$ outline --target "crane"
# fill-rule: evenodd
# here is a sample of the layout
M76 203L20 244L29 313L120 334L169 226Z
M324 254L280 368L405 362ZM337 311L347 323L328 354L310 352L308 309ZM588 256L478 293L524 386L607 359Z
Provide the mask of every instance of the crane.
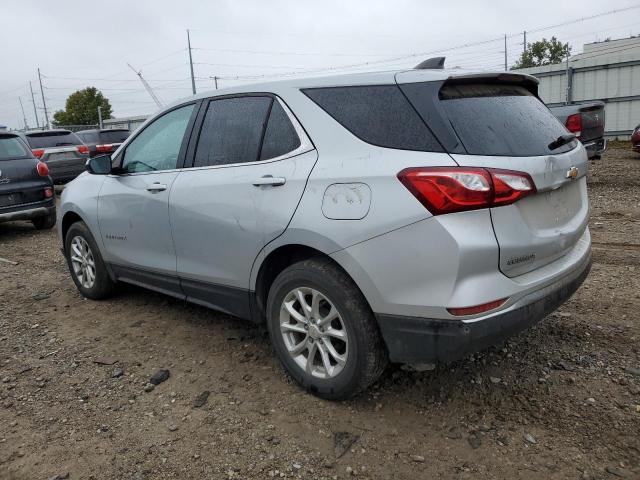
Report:
M127 63L127 66L132 69L137 76L138 76L144 87L158 107L158 108L162 108L163 104L158 96L153 90L146 80L143 77L141 71L137 71L131 64Z

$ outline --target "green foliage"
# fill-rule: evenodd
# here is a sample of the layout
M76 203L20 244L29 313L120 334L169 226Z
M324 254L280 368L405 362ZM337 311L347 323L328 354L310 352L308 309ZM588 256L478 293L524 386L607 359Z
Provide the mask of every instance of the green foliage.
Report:
M102 118L107 119L111 118L112 110L111 106L107 98L98 90L94 87L88 87L71 94L66 101L65 110L57 111L54 115L53 121L55 125L95 125L99 123L98 112L98 106L102 106Z
M539 41L528 44L525 52L523 52L520 58L512 68L515 69L562 63L571 52L571 46L567 43L563 43L557 40L555 36L548 40L545 38Z

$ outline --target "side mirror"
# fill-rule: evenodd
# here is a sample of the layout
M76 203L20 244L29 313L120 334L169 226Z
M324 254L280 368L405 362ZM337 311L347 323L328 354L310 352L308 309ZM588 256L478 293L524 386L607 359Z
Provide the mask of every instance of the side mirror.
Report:
M88 159L86 162L85 167L88 172L95 175L106 175L112 172L111 155L101 155Z

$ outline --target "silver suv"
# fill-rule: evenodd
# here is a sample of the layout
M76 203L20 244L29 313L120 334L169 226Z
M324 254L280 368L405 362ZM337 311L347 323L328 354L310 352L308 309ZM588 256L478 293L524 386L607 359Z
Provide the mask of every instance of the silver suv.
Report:
M275 351L289 374L303 387L324 398L339 399L354 395L375 381L389 361L411 364L452 360L494 344L536 322L563 303L580 285L590 269L590 241L586 182L587 158L584 147L558 122L538 97L535 78L511 73L473 74L442 70L411 70L295 80L233 88L203 94L175 103L150 119L111 156L93 157L86 166L89 171L68 185L62 196L59 232L73 280L83 295L96 300L109 296L120 282L142 286L255 322L266 322Z

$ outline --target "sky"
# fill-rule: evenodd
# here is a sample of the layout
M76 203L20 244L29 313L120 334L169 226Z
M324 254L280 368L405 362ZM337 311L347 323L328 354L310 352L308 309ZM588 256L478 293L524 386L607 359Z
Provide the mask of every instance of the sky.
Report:
M0 123L16 129L25 126L18 98L23 102L28 127L36 125L29 86L32 82L38 119L42 124L45 113L36 69L41 68L44 95L51 120L54 112L64 108L66 98L76 90L95 85L111 102L114 117L149 114L158 109L128 63L139 69L164 104L191 94L186 31L190 30L197 91L213 90L216 75L219 87L299 76L409 68L431 56L447 56L446 66L490 70L504 69L504 37L506 33L508 64L514 64L523 48L523 31L527 31L527 43L555 35L559 40L570 43L575 54L581 52L583 43L640 34L640 2L634 0L564 2L556 1L516 2L509 0L455 0L447 2L422 0L269 0L112 0L100 2L88 0L0 0Z

